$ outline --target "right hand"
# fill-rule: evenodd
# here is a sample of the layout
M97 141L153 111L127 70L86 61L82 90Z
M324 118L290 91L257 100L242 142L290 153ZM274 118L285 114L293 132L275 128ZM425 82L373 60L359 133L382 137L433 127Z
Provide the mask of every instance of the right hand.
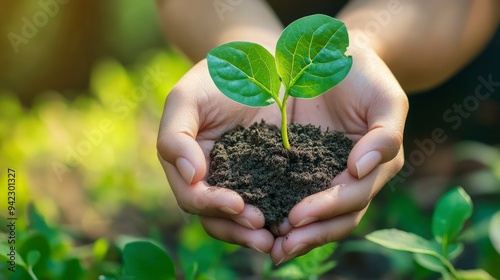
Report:
M260 108L252 108L241 105L224 96L216 87L209 74L206 60L202 60L191 69L176 85L169 94L166 101L159 131L157 146L160 160L178 204L182 210L190 214L199 215L201 222L207 233L213 237L227 242L241 245L265 253L269 253L274 243L274 237L268 230L263 229L265 220L262 212L252 205L246 205L240 195L229 189L211 187L205 180L209 164L209 154L215 142L223 133L240 125L246 127L263 119L267 122L279 125L281 117L277 106L271 106Z

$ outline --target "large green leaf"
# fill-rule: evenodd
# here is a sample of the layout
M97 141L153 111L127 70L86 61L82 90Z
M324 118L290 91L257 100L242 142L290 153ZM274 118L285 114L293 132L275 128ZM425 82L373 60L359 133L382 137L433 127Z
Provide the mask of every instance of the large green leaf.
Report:
M38 232L34 232L26 236L26 239L22 240L21 244L18 249L20 254L26 262L27 269L33 268L34 272L41 273L49 269L48 264L50 260L52 255L52 250L49 241L46 236ZM32 253L37 252L39 253Z
M472 215L472 203L468 194L461 187L457 187L444 194L438 202L433 214L432 225L432 231L436 240L444 245L451 243L457 236L462 229L464 223Z
M50 241L57 237L56 234L55 230L49 227L45 220L45 218L41 215L40 211L36 208L34 204L29 204L28 207L28 219L30 226L31 229L35 231L39 232L43 235Z
M40 259L41 254L40 253L39 251L35 250L31 251L27 254L27 263L30 268L34 267Z
M371 241L387 248L403 251L425 254L440 257L435 251L435 246L429 241L418 235L396 229L386 229L382 230L379 230L366 235L366 238Z
M283 81L291 96L302 98L313 98L325 92L339 83L346 77L352 65L352 57L345 55L345 51L349 44L349 40L347 30L343 22L325 15L312 15L301 18L295 21L285 28L277 43L276 52L277 69Z
M281 84L273 55L263 47L257 44L248 42L231 42L222 45L214 49L207 54L208 69L211 76L218 89L228 97L233 100L248 106L256 107L269 105L275 102L279 97L279 92Z
M175 272L173 263L171 259L165 251L159 247L148 241L137 241L126 244L123 253L123 257L126 275L132 277L137 280L166 280L175 279Z
M64 260L62 273L60 279L82 279L84 274L84 271L81 264L80 259L76 258L71 258L71 259Z
M7 262L6 263L10 265L11 260L13 265L14 263L18 266L22 267L26 269L28 267L27 266L24 260L19 253L15 250L15 246L7 243L8 242L0 242L0 261L3 263Z

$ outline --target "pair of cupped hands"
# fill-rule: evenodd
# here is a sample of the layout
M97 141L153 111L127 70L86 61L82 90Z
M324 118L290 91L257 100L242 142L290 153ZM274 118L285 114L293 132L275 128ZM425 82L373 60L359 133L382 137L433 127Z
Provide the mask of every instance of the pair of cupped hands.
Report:
M220 240L250 248L263 253L269 253L274 263L279 264L304 254L321 245L341 239L354 230L367 210L372 199L389 180L402 168L404 161L402 142L404 125L408 109L408 100L403 90L387 66L372 49L366 48L352 53L353 67L347 77L338 85L328 92L314 99L288 99L288 121L319 126L344 132L356 143L348 158L348 169L331 181L331 188L305 198L290 211L288 218L277 228L271 229L277 236L264 227L264 215L254 206L245 204L242 198L232 190L210 186L204 179L207 174L210 150L221 134L239 125L246 126L262 120L279 126L281 117L278 107L274 105L258 108L252 108L241 105L224 96L216 87L209 74L206 60L200 61L182 78L169 94L166 101L157 143L160 160L178 204L183 211L199 216L203 227L209 235Z

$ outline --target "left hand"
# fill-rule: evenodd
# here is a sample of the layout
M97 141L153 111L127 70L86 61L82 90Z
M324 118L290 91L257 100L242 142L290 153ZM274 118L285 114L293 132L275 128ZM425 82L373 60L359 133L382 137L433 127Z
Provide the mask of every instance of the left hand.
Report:
M281 263L306 253L318 246L341 239L353 231L360 221L372 199L391 178L402 168L404 161L402 142L404 125L408 109L408 101L405 93L387 66L371 48L357 49L353 54L353 66L346 79L329 92L314 99L296 99L292 113L292 121L305 124L311 123L324 128L346 132L347 136L354 141L355 145L349 156L347 169L333 180L329 189L305 198L292 209L286 222L280 226L281 237L277 237L271 251L271 258L276 263Z

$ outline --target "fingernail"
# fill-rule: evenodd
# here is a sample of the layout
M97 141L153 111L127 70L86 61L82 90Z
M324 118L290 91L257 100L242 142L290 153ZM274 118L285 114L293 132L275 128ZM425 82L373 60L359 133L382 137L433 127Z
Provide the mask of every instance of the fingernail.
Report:
M360 158L356 164L356 166L358 174L358 178L360 179L367 175L370 172L380 163L382 159L382 155L377 151L372 151L365 154L361 159Z
M247 246L252 249L258 252L263 253L264 253L263 251L256 247L256 245L252 243L248 243Z
M232 217L234 221L235 221L239 224L243 226L248 228L253 229L255 230L256 228L250 223L248 219L242 217L236 218Z
M284 262L286 258L286 256L282 257L275 265L277 266Z
M295 225L295 227L300 227L302 226L313 222L316 221L316 218L312 217L307 217L303 219L300 222Z
M231 215L236 215L240 213L238 212L237 211L226 206L223 206L219 208L220 211L221 209L221 211Z
M288 255L292 255L297 252L304 248L306 245L302 243L300 243L296 245L288 254Z
M195 169L187 159L181 157L177 159L175 163L176 167L183 178L189 185L192 183L193 178L195 174Z

